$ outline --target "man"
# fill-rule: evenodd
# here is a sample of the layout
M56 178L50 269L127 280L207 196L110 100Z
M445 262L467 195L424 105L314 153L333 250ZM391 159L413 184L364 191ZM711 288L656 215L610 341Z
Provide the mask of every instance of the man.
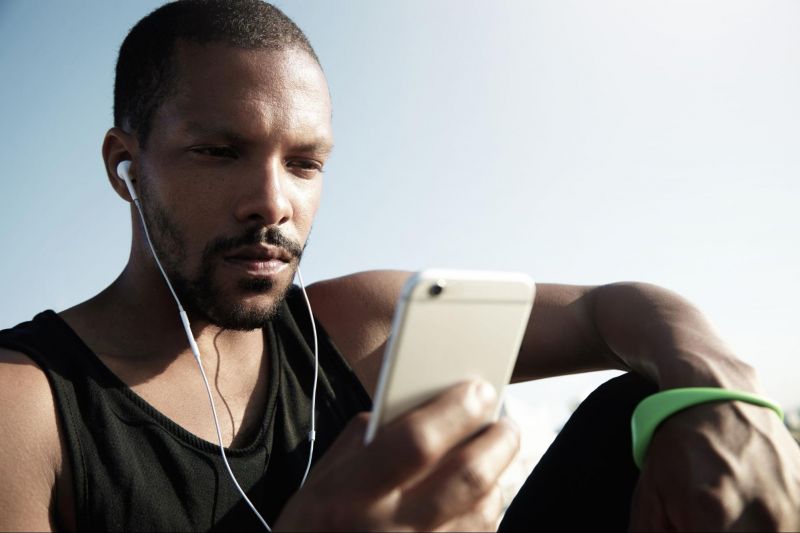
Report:
M130 160L130 172L159 259L187 311L220 414L221 435L234 473L260 512L275 529L419 530L493 528L501 506L495 481L517 451L516 429L506 420L483 426L491 395L480 383L464 383L386 427L369 446L363 446L363 434L394 307L407 272L368 272L317 283L307 291L321 330L316 462L306 485L297 491L305 466L313 360L311 336L301 294L290 286L321 197L321 173L332 148L331 109L325 77L303 33L279 11L258 1L172 3L144 18L130 33L120 51L115 92L115 126L106 133L102 152L110 184L122 199L132 201L117 168ZM216 432L195 361L184 336L171 293L160 274L135 208L131 206L133 237L129 262L117 280L96 296L59 314L47 312L0 335L0 423L5 438L0 459L0 529L221 529L259 526L232 486L215 446ZM641 283L588 287L541 284L513 376L516 381L604 368L627 369L651 382L612 384L583 409L597 417L615 417L607 401L630 404L657 387L711 386L759 392L754 371L731 354L694 308L673 293ZM664 423L653 440L636 489L630 527L648 529L790 529L800 527L800 452L776 416L764 407L720 401L678 413ZM609 440L580 421L570 426L545 466L569 476L568 464L557 457L580 440L594 465L612 457L597 454ZM508 520L517 520L547 496L536 476L523 504L512 504ZM601 501L618 479L595 479L593 498ZM591 515L592 502L575 499L563 507ZM544 524L508 521L507 528L533 528ZM544 489L565 495L546 473ZM624 465L614 458L611 474Z

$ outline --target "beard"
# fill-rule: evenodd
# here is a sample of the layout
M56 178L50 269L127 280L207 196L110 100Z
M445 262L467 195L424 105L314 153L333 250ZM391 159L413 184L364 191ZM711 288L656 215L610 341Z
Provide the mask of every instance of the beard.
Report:
M242 331L246 331L263 328L274 318L289 288L305 247L287 237L276 227L253 226L234 236L219 236L208 242L201 255L199 270L195 276L189 277L182 273L180 267L185 264L188 256L185 236L179 226L172 218L168 210L150 194L146 185L147 179L141 179L141 203L150 231L152 244L178 298L188 313L200 317L221 328ZM217 280L218 259L226 252L240 247L259 244L267 244L282 248L291 255L290 276L284 286L277 286L271 278L246 278L236 281L239 291L254 295L275 293L271 303L264 305L246 305L234 296L226 295Z

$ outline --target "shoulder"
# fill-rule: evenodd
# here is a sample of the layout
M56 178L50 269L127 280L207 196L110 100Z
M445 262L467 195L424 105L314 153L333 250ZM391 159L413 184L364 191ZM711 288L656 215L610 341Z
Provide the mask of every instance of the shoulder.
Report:
M315 315L325 328L332 340L352 367L370 393L374 390L385 344L390 332L394 309L403 286L412 273L407 271L385 270L357 273L315 283L308 287L308 293Z
M33 428L39 429L52 428L55 435L56 411L52 391L44 371L26 355L20 352L0 347L0 414L0 423L3 427L5 436L24 433ZM16 427L7 427L11 422L27 422Z
M308 288L309 297L315 306L323 310L334 309L338 312L345 311L349 314L356 314L368 319L381 320L387 312L390 318L403 286L412 273L407 271L387 270L374 270L352 274L315 283Z
M47 378L43 371L25 355L16 351L0 348L0 432L3 436L2 452L0 456L0 474L4 481L0 486L0 509L4 509L0 522L0 530L19 529L36 530L52 528L51 515L53 490L61 468L62 457L56 410L52 392Z

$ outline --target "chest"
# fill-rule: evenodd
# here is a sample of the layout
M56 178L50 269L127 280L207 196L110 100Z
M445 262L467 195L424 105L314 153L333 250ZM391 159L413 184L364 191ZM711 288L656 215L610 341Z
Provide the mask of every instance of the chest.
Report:
M223 442L226 447L235 447L248 439L261 426L268 395L270 366L267 354L228 362L217 354L206 358L202 363L208 385L208 390L199 366L193 358L186 358L159 365L149 364L137 364L99 356L102 362L128 386L133 393L158 412L191 434L209 442L217 443L218 439L209 396L209 390L214 402Z

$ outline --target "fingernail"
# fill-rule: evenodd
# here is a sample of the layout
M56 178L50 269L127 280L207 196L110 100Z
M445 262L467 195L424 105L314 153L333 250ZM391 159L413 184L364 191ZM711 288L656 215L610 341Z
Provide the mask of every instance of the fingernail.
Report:
M480 399L484 404L491 405L496 399L496 393L494 387L488 383L484 381L480 381L477 385L477 394Z

